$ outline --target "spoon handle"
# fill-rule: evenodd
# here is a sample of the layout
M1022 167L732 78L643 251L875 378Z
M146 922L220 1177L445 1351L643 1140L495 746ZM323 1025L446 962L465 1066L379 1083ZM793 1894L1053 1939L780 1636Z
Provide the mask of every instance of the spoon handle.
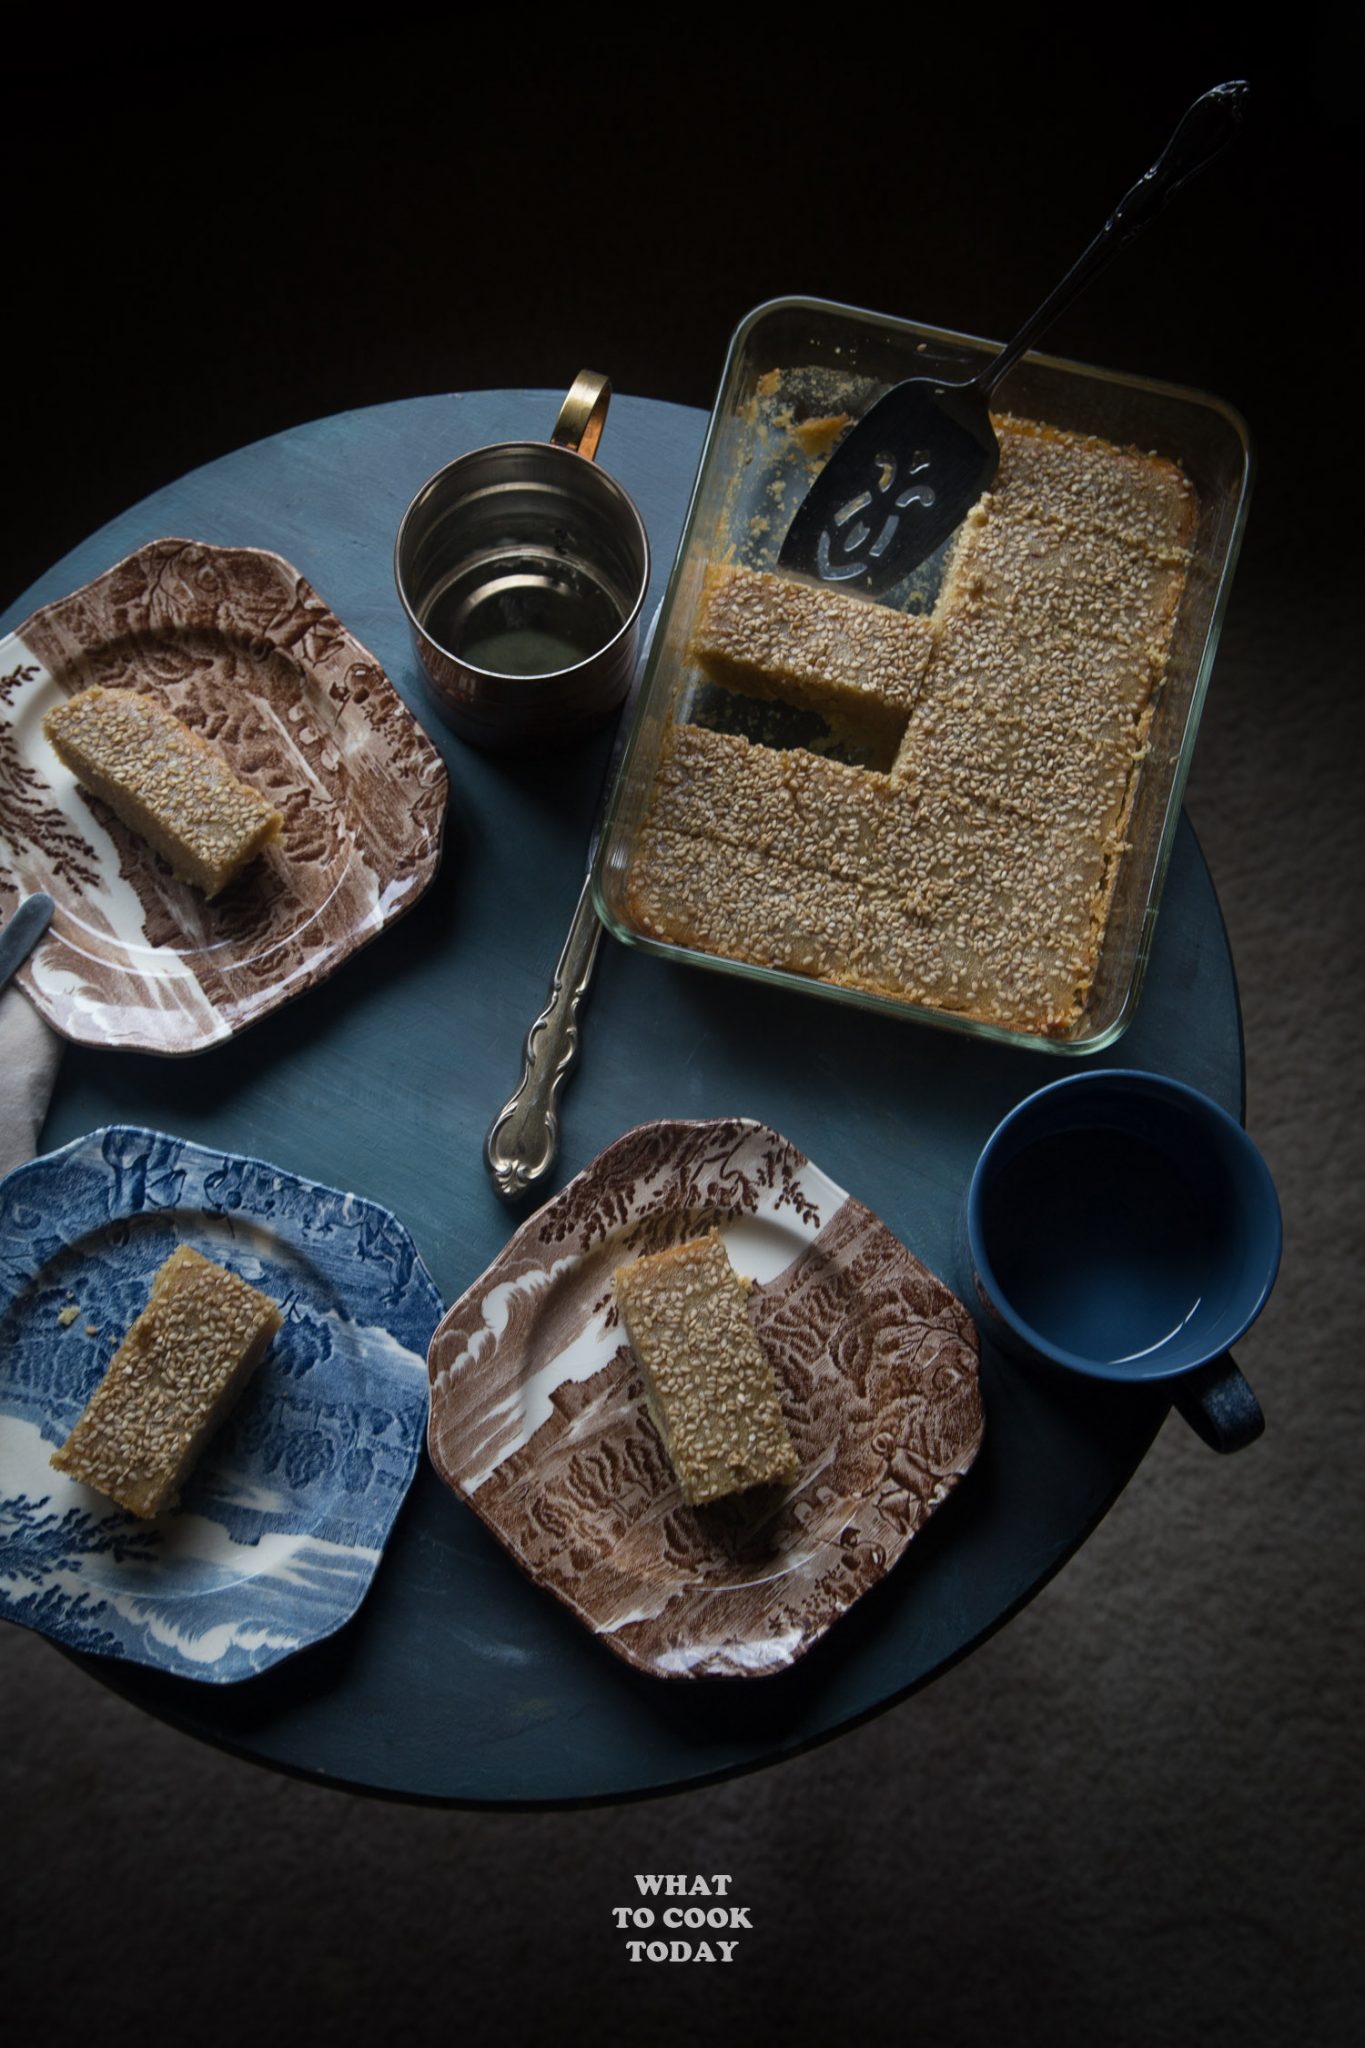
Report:
M515 1201L539 1187L549 1176L558 1153L558 1098L579 1050L579 1014L592 978L602 930L593 903L590 874L584 883L567 938L553 976L549 999L525 1040L523 1071L519 1086L494 1121L485 1141L485 1161L497 1193L506 1201Z
M1146 226L1193 175L1211 161L1231 141L1243 117L1250 91L1246 81L1229 81L1206 92L1187 111L1160 157L1121 199L1089 246L1026 324L973 382L985 397L1107 261Z

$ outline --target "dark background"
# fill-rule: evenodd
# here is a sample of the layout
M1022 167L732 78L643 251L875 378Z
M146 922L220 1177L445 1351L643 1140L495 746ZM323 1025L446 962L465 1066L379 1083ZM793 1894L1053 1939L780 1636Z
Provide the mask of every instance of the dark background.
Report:
M1199 386L1229 400L1249 417L1263 463L1252 559L1303 541L1329 469L1325 394L1349 392L1349 345L1341 334L1357 236L1348 197L1356 178L1359 32L1298 9L1271 34L1143 13L1119 36L1097 8L1052 31L1022 16L999 29L925 27L923 10L832 17L819 32L688 20L677 42L627 16L612 36L507 9L384 33L266 25L154 32L138 24L37 29L6 120L9 539L0 598L6 604L93 527L192 466L305 419L419 393L508 385L563 387L584 363L607 371L620 389L708 407L733 326L764 298L809 293L1001 339L1033 309L1161 146L1196 93L1230 75L1252 78L1256 103L1243 142L1195 183L1060 322L1045 344L1052 352Z
M99 524L196 464L306 419L418 394L516 384L562 389L583 364L608 371L619 389L707 407L736 321L763 298L805 292L1002 339L1047 291L1206 86L1247 75L1256 97L1244 138L1055 327L1050 351L1211 390L1248 416L1260 463L1251 521L1188 799L1228 917L1247 1013L1250 1121L1278 1174L1289 1230L1281 1290L1243 1358L1273 1416L1265 1446L1223 1465L1170 1425L1118 1508L1049 1592L965 1665L875 1724L778 1772L640 1809L556 1816L418 1814L268 1777L146 1721L22 1631L6 1632L12 1716L0 1755L7 2014L19 2037L138 2043L170 2026L200 2042L397 2039L850 2041L926 2032L943 2044L1346 2043L1363 1994L1351 1902L1361 1837L1358 1412L1359 1214L1358 949L1358 463L1351 317L1357 292L1360 32L1311 9L1279 10L1273 35L1199 14L953 11L949 26L848 8L801 29L778 19L616 16L611 31L508 7L470 20L318 33L266 15L244 28L40 19L6 77L6 606ZM632 1978L602 1930L633 1869L735 1869L760 1924L734 1974L703 1987L667 1970Z

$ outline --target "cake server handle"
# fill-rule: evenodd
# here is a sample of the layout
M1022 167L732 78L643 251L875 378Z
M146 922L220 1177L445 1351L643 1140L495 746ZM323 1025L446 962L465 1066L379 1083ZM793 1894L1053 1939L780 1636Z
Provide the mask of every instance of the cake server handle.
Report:
M1189 107L1160 157L1115 206L1097 235L1054 290L996 357L971 382L987 397L1040 335L1116 252L1148 225L1193 175L1212 161L1233 139L1246 113L1250 90L1245 80L1231 80L1210 89Z

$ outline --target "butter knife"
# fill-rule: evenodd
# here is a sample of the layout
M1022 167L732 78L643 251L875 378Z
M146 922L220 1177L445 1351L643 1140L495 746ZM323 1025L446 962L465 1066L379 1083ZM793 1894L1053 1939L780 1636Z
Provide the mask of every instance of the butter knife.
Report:
M548 1002L526 1035L521 1081L488 1130L484 1148L485 1163L497 1194L510 1203L539 1188L553 1171L559 1144L558 1099L579 1053L580 1013L592 979L602 932L592 898L591 875L609 801L630 731L659 616L657 608L646 632L629 691L621 710L587 854L585 877L569 930L551 981Z
M53 898L38 891L21 902L0 932L0 990L6 985L48 928L55 908Z

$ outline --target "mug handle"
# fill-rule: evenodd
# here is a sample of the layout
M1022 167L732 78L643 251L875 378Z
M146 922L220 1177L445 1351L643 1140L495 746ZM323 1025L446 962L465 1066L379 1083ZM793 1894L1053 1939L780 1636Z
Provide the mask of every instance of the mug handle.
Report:
M1254 1442L1264 1432L1265 1418L1255 1393L1229 1353L1224 1354L1181 1376L1177 1383L1173 1404L1204 1443L1222 1454L1237 1451Z
M590 460L595 459L612 394L611 380L603 374L581 369L566 395L550 437L551 443L580 454Z

